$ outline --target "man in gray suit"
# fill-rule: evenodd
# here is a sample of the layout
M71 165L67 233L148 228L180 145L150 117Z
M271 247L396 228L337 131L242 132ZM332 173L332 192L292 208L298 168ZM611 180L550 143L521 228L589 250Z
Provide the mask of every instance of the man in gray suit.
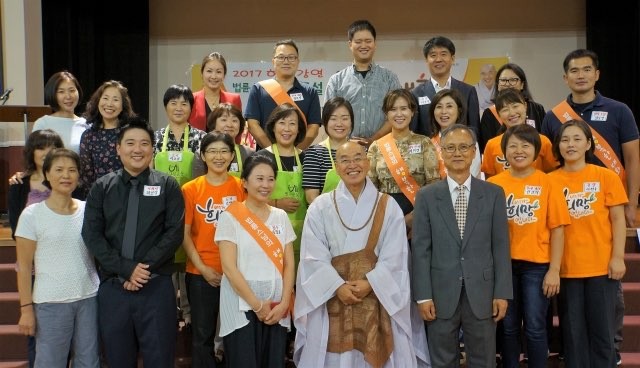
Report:
M512 287L508 230L504 191L499 187L472 177L470 167L475 154L476 136L470 127L457 124L443 131L441 139L442 154L447 172L447 179L422 188L417 195L414 213L414 224L418 224L413 228L412 283L413 295L423 319L427 321L428 344L433 367L459 367L458 331L462 327L464 331L468 367L495 367L495 324L506 315L507 299L512 298Z

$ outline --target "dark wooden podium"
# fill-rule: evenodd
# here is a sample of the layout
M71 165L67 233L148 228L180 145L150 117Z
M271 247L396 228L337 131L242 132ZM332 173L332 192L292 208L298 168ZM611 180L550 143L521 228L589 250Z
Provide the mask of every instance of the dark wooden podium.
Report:
M23 171L22 152L23 146L7 146L5 141L0 143L0 213L7 213L7 207L8 178L17 171ZM13 124L22 124L24 131L24 141L26 141L31 131L31 124L39 118L45 115L52 113L52 109L48 106L22 106L4 105L0 107L0 125Z

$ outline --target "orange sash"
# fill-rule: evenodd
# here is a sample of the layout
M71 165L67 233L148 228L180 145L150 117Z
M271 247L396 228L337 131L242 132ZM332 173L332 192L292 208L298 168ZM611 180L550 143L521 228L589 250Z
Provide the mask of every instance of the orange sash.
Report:
M493 105L489 107L489 109L496 119L500 124L501 125L503 125L504 124L499 115L497 111L497 109L495 105Z
M227 207L226 211L235 217L236 219L252 238L259 244L261 248L271 261L284 279L284 264L283 259L284 255L282 243L279 240L271 231L263 221L253 215L253 214L243 203L236 201L231 204ZM293 308L296 296L292 295L290 301L289 310L293 315ZM273 308L277 303L274 303L271 307Z
M412 205L415 205L415 198L420 187L412 176L406 162L403 160L391 133L390 133L379 139L379 149L391 174L405 196L411 201Z
M438 166L440 178L443 179L445 178L447 173L445 168L443 159L442 158L442 149L440 145L440 134L438 134L432 138L431 139L438 153Z
M615 172L620 178L626 190L626 174L621 162L615 152L605 139L595 130L591 126L590 128L594 138L595 148L595 156L608 168ZM582 117L573 110L565 99L551 110L559 121L563 124L568 121L573 120L585 121Z
M307 124L306 116L305 115L291 97L281 86L275 79L269 79L258 82L265 90L275 102L278 106L284 103L288 103L292 105L299 111L306 126Z

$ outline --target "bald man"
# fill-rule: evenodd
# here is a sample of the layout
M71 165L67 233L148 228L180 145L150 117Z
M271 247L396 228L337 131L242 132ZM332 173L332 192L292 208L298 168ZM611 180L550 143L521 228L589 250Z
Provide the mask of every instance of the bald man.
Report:
M496 69L494 65L490 64L485 64L481 67L480 74L480 81L474 86L476 90L478 98L480 111L481 112L493 105L493 103L491 99L495 86Z

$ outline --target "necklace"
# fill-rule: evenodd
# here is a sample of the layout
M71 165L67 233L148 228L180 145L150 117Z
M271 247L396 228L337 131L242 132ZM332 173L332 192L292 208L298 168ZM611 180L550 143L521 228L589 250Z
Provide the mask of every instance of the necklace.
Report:
M360 227L358 228L352 228L346 225L341 216L338 207L336 200L336 190L333 190L332 196L334 207L337 213L339 219L342 225L342 226L351 231L359 231L366 227L369 222L370 222L372 218L378 203L379 197L381 196L377 195L376 200L373 206L369 216L365 223Z

